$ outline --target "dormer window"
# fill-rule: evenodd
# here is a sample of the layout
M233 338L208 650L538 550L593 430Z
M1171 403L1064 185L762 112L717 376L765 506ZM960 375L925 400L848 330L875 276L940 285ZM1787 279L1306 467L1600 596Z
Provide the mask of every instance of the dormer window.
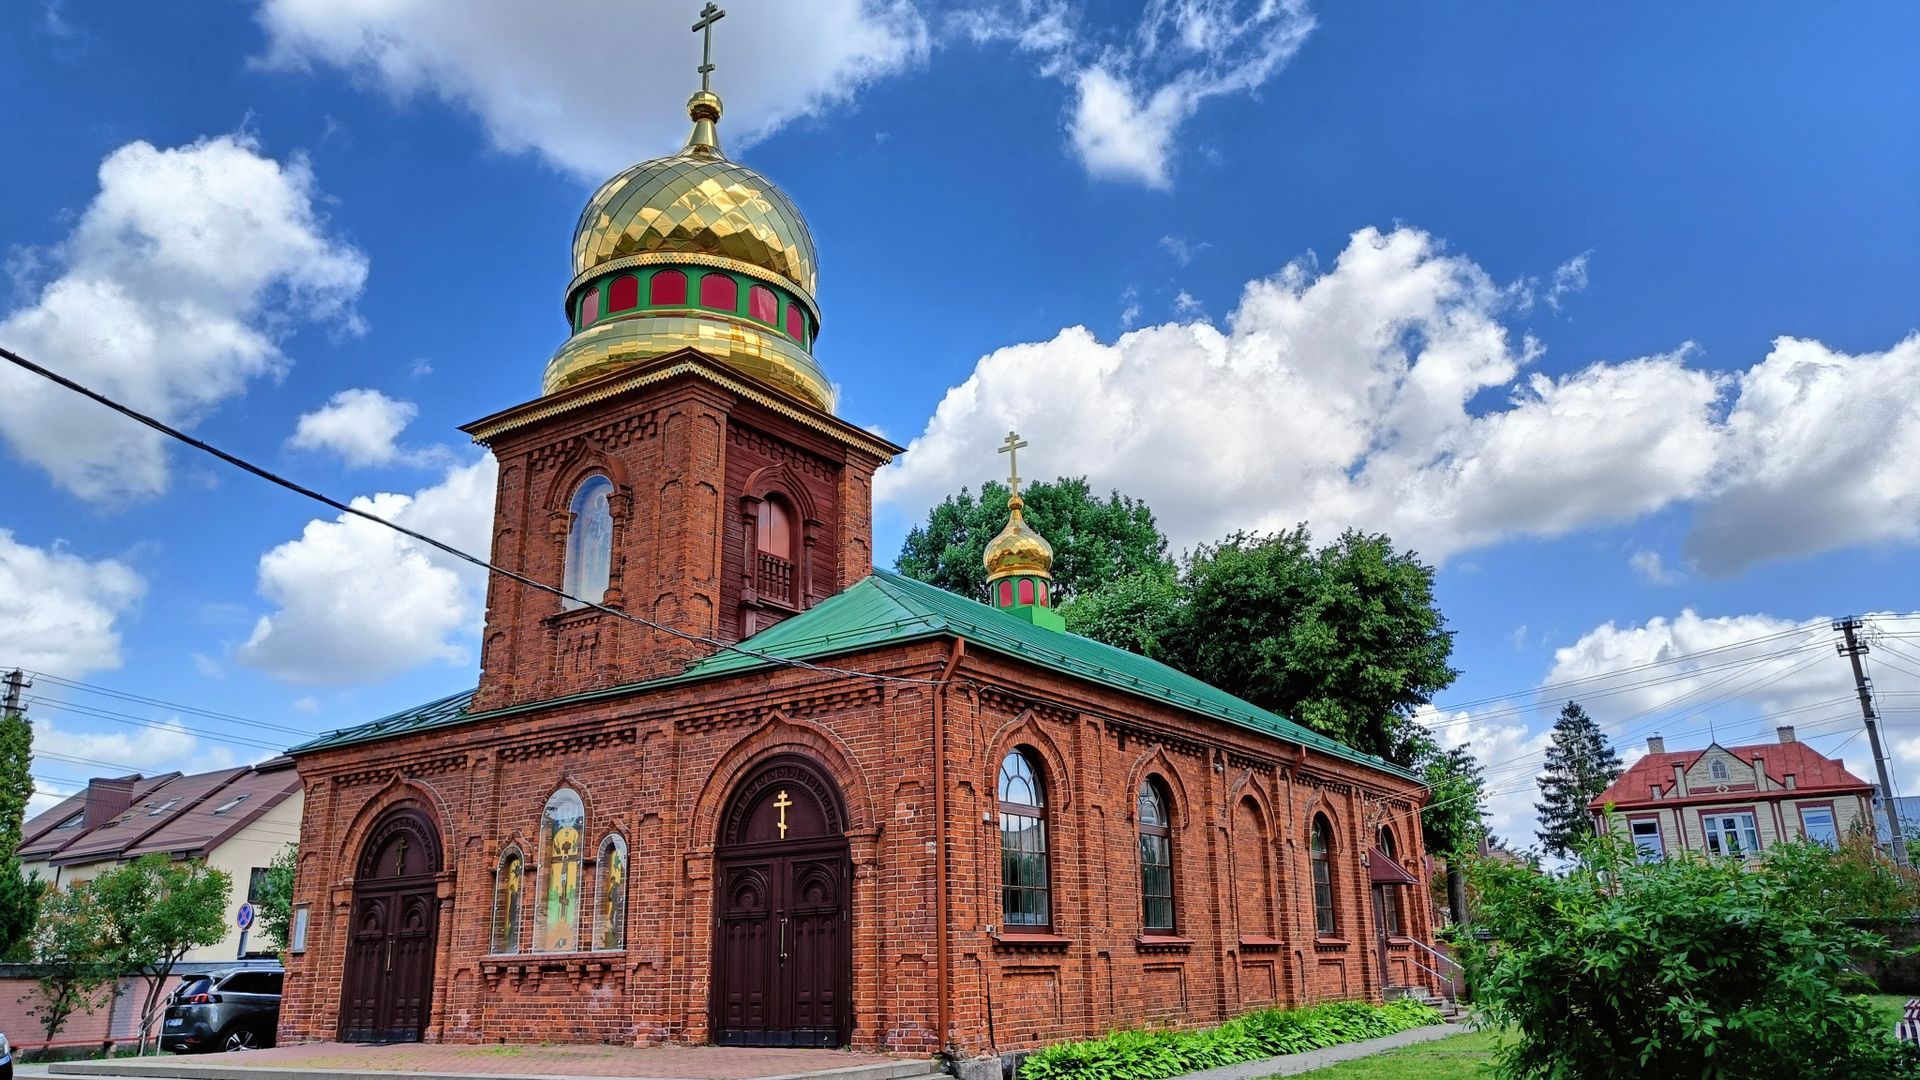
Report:
M211 813L215 815L223 815L233 810L247 800L250 796L242 794L233 798L213 809Z
M55 826L55 830L61 830L77 828L83 824L85 816L84 810L72 815Z
M1714 759L1709 766L1709 774L1712 780L1719 782L1727 782L1730 778L1730 773L1726 761L1722 759Z

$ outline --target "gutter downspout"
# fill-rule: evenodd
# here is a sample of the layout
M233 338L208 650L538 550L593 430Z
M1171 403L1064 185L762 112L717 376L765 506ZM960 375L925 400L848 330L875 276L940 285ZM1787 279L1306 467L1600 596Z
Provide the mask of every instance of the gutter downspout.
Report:
M966 640L956 636L933 699L933 720L935 807L935 904L940 924L936 940L936 987L938 1040L943 1052L950 1047L950 959L949 942L952 924L949 909L947 838L947 784L946 703L953 673L965 654Z

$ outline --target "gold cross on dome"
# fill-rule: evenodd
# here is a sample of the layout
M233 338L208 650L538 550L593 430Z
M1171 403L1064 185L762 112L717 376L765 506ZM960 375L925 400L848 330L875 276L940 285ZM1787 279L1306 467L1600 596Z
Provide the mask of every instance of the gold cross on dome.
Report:
M1009 431L1006 441L997 452L1009 455L1010 481L1011 495L1018 497L1021 480L1017 472L1017 450L1026 447L1028 443L1019 439L1017 432Z
M781 838L784 839L789 828L786 813L787 808L795 804L789 799L787 790L778 791L776 799L772 805L779 811L779 820L777 824Z
M727 14L710 1L700 12L701 17L690 29L695 32L702 32L704 37L703 54L703 64L697 69L702 77L702 91L709 91L709 77L714 68L711 58L711 31L713 24Z

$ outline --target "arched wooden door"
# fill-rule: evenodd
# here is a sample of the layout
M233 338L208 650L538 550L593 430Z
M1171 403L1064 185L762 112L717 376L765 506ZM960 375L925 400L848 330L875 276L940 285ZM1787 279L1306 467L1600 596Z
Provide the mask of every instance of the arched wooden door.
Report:
M841 793L824 772L802 757L784 757L767 762L751 774L735 792L722 819L716 861L716 885L711 1017L712 1040L721 1046L845 1046L851 1035L850 861Z
M355 877L340 1017L340 1039L349 1042L419 1042L428 1022L433 997L438 908L437 877L443 861L438 831L418 808L396 808L380 820L365 842Z

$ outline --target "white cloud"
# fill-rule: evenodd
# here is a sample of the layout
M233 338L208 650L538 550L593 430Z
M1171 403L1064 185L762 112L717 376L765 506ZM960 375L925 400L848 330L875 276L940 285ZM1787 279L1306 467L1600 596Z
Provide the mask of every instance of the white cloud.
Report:
M214 658L198 651L190 653L190 659L197 671L204 677L214 679L225 679L225 668Z
M100 191L49 259L59 270L29 303L0 320L0 341L43 365L177 425L193 426L220 402L242 393L250 380L279 373L288 364L278 345L279 334L301 319L358 328L351 306L366 279L367 263L361 254L328 235L315 207L315 182L305 160L274 161L248 137L230 134L167 150L134 141L106 157L99 171ZM21 370L0 369L0 432L21 456L45 468L57 483L90 500L156 495L169 480L163 437Z
M1707 574L1728 575L1764 560L1796 557L1861 543L1913 543L1920 535L1920 397L1920 333L1884 352L1849 355L1812 340L1780 337L1764 360L1739 376L1737 397L1725 424L1728 437L1712 493L1699 510L1685 548L1689 561Z
M1212 245L1206 242L1194 242L1181 235L1162 235L1158 243L1160 247L1171 255L1179 266L1185 267L1202 251Z
M1555 311L1559 311L1564 297L1584 290L1588 284L1588 262L1592 253L1591 249L1575 256L1555 269L1546 296L1547 303Z
M1530 781L1531 772L1517 778L1507 762L1538 760L1551 740L1547 730L1533 731L1523 720L1510 717L1480 719L1467 712L1442 712L1426 705L1416 712L1415 719L1427 727L1444 750L1466 745L1488 771L1486 810L1490 830L1521 849L1533 844L1538 823L1533 804L1539 793Z
M1223 330L1204 319L1138 329L1107 345L1079 326L1044 342L1007 346L981 359L971 377L949 392L907 454L878 477L877 497L912 514L992 467L994 434L1010 425L1044 432L1031 451L1035 475L1084 474L1149 501L1176 547L1217 538L1237 528L1276 529L1307 520L1325 537L1348 525L1383 531L1432 560L1517 535L1555 535L1596 523L1627 520L1694 494L1714 462L1714 378L1686 367L1684 352L1591 368L1554 378L1539 373L1515 382L1539 346L1513 337L1500 321L1508 296L1478 266L1417 229L1361 230L1325 273L1305 259L1248 286ZM1468 407L1484 392L1505 387L1508 402L1476 415Z
M1041 58L1041 73L1064 81L1074 93L1068 123L1069 142L1084 167L1094 176L1133 181L1161 189L1171 186L1177 137L1183 126L1210 97L1256 91L1294 56L1316 25L1303 0L1148 0L1139 21L1119 40L1095 27L1077 24L1065 5L1054 0L1022 0L1018 4L984 6L955 16L956 25L976 42L1006 41Z
M0 527L0 665L38 670L70 679L121 666L123 656L118 620L133 610L145 592L146 582L129 565L110 559L94 561L75 554L58 542L45 549L18 542L11 531Z
M610 0L578 0L558 10L537 4L460 2L453 0L262 0L258 17L269 39L267 65L296 68L318 62L347 70L399 99L426 93L478 115L495 145L510 152L533 151L563 169L597 180L639 158L669 151L684 138L688 123L679 106L696 87L701 38L689 32L695 6ZM714 27L714 88L726 102L723 140L742 148L797 119L851 99L863 86L922 62L931 48L925 22L908 0L732 0L728 18Z
M363 467L389 464L402 454L395 441L418 413L417 406L408 401L397 400L371 389L348 389L336 393L325 406L299 417L295 433L288 444L296 449L333 451L350 466Z
M1658 552L1644 549L1633 552L1628 561L1630 568L1646 582L1656 585L1673 585L1685 580L1683 575L1666 567L1662 557Z
M258 591L278 608L260 619L236 655L239 660L289 682L307 684L373 682L426 663L466 664L483 609L484 572L371 522L344 514L334 520L310 520L299 538L282 544L260 557ZM449 470L443 481L410 495L387 493L356 499L352 505L483 557L489 552L496 471L490 456Z
M1180 290L1174 300L1174 307L1176 314L1183 316L1191 316L1201 314L1204 309L1203 303L1184 290Z

